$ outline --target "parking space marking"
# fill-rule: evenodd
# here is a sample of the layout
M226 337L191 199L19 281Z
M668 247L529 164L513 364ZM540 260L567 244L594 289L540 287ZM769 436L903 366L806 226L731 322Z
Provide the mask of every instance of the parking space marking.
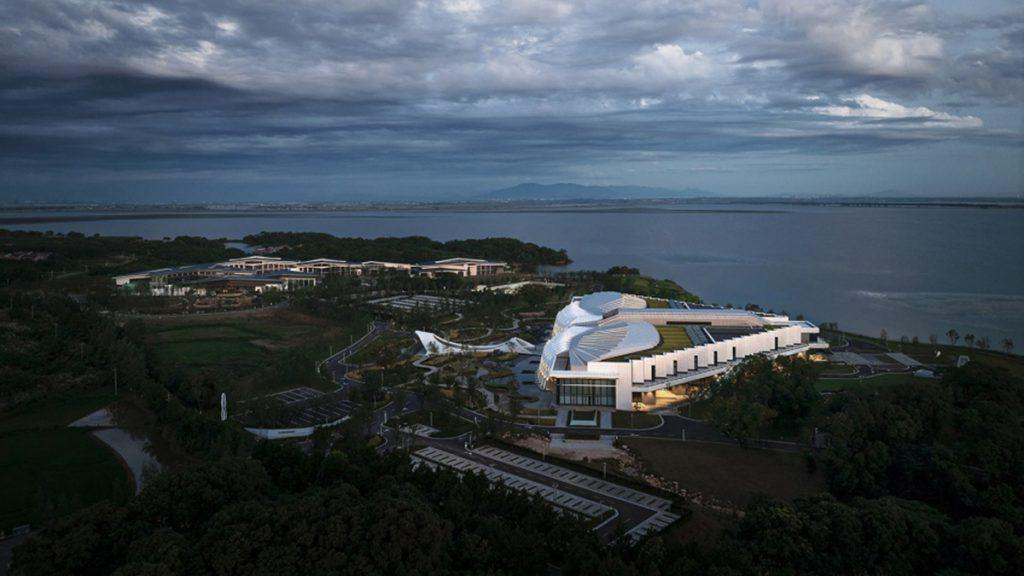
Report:
M479 472L494 483L502 483L511 488L533 494L558 507L589 518L593 518L612 513L614 509L603 504L554 488L542 484L465 458L435 447L427 447L416 451L413 456L418 461L431 462L453 468L462 472Z
M522 468L559 480L570 482L582 488L632 503L656 511L668 511L671 507L671 501L666 499L583 474L555 465L540 461L491 446L485 446L474 450L474 452L491 459Z

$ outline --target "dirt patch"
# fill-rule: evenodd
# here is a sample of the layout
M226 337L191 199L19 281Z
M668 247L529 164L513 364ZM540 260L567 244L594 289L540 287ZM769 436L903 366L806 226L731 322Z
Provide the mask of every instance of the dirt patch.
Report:
M795 454L726 445L643 438L629 438L621 442L642 461L647 471L678 487L691 501L702 501L715 508L741 508L749 504L756 494L764 494L780 500L789 500L801 496L826 491L824 476L821 471L809 475L803 456Z
M624 474L628 476L639 477L642 469L639 461L627 451L613 446L591 446L580 448L552 448L547 437L531 435L507 440L514 444L537 453L545 453L562 459L581 462L586 461L607 461Z

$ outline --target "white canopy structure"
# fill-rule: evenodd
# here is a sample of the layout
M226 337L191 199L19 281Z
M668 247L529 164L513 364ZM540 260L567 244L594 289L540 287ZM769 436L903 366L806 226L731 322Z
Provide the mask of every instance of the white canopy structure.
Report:
M478 353L485 354L496 352L511 352L521 354L536 354L534 345L518 337L514 337L500 343L484 345L472 345L453 342L442 338L430 332L416 331L415 334L422 344L427 356L435 355L468 354Z

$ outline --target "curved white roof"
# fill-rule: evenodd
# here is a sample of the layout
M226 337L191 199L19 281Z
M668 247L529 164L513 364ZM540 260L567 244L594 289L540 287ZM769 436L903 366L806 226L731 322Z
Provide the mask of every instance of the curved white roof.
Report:
M573 340L578 336L593 329L585 326L572 326L559 332L550 339L544 346L541 356L541 370L546 373L556 368L557 357L566 352L571 348Z
M679 322L698 322L716 325L724 324L731 325L762 326L766 321L752 311L740 309L674 309L670 308L654 309L637 309L627 308L618 310L615 316L611 317L606 321L650 322L663 323L668 320Z
M660 336L657 330L650 324L642 322L619 322L591 329L575 338L569 352L570 364L571 369L585 368L587 362L598 361L650 349L658 345L660 341Z
M649 349L659 345L660 335L652 325L642 322L618 322L599 327L579 326L572 326L562 331L545 344L542 354L542 364L549 371L555 368L558 357L567 353L569 368L574 370L585 369L588 362L608 359Z
M588 294L573 301L557 313L555 325L556 332L569 326L582 325L592 325L604 318L605 314L623 308L646 308L646 301L640 297L614 292L607 291Z
M472 345L453 342L442 338L432 333L423 331L415 331L415 335L420 341L425 351L427 356L435 354L443 355L469 353L489 353L497 351L506 352L513 352L521 354L535 354L534 345L518 337L514 337L499 343L484 345Z

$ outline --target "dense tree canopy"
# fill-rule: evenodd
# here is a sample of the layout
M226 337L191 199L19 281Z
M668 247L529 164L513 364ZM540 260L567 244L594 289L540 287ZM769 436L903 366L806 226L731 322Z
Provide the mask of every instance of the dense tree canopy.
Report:
M73 232L62 234L0 230L0 253L31 252L38 253L42 259L38 261L21 261L9 260L0 265L0 280L37 280L51 275L86 268L89 274L95 276L108 276L113 274L171 266L219 261L244 255L241 250L225 247L225 240L183 236L164 240L148 240L136 237L100 236L87 236Z
M599 551L592 534L572 518L562 516L522 493L494 487L484 478L412 469L403 456L380 457L371 452L307 456L294 449L262 444L250 460L227 459L159 477L125 507L100 506L58 523L18 551L13 574L268 574L539 574L575 550Z
M459 240L441 242L418 236L402 237L385 237L373 239L337 237L326 233L265 232L244 237L247 244L278 248L278 255L294 258L306 259L324 257L356 261L375 260L406 262L410 263L456 257L480 258L504 261L524 269L532 269L539 265L564 265L570 262L565 250L558 250L511 238L494 238Z
M1024 383L1006 372L972 362L963 368L949 371L941 382L873 388L834 396L827 406L828 413L821 425L831 433L831 448L827 451L826 464L832 491L841 496L878 496L888 494L925 501L958 518L983 514L1010 523L1019 533L1024 527Z
M810 415L818 399L814 384L817 378L817 371L811 362L798 357L781 357L775 360L759 355L751 358L740 368L715 383L709 391L711 395L711 420L721 431L738 438L756 437L771 425L791 427L803 423Z

